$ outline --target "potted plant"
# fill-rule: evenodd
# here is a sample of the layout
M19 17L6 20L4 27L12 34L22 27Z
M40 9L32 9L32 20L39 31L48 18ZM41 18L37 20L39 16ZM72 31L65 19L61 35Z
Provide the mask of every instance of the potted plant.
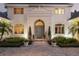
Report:
M29 40L25 40L24 42L24 46L28 46Z

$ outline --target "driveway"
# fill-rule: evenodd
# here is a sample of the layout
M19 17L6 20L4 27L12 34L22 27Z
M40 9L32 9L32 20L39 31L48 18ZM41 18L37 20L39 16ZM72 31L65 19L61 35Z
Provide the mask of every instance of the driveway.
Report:
M34 44L29 46L23 47L11 47L13 48L9 47L0 47L0 55L3 56L79 56L79 48L69 48L71 47L67 48L53 47L49 45L46 43L34 43Z

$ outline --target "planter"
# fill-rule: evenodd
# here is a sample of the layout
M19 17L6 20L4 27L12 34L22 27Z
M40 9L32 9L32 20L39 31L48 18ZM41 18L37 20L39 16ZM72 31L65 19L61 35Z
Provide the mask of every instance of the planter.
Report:
M33 41L29 40L31 41L28 41L28 45L32 45Z
M49 45L53 45L52 44L51 40L49 40L47 41Z
M28 46L28 42L24 42L24 46Z
M55 47L57 46L56 43L52 43L52 46Z

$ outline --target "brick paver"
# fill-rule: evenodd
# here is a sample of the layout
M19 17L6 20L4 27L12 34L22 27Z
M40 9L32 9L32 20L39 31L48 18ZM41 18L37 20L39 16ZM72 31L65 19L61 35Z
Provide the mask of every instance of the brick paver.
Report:
M9 47L0 47L0 55L3 56L78 56L79 54L79 48L69 48L71 47L67 48L53 47L49 45L45 42L42 42L38 44L36 41L35 43L32 43L34 44L29 46L23 47L11 47L13 48Z

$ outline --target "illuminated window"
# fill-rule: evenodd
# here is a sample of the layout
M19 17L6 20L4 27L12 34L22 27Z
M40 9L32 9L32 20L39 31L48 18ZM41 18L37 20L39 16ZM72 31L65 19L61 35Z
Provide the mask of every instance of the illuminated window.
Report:
M64 24L56 24L55 27L55 34L64 34Z
M24 32L24 25L20 24L16 24L14 27L14 33L17 34L23 34Z
M14 14L23 14L24 13L24 9L22 8L14 8Z
M61 15L59 14L64 14L64 9L62 8L56 8L55 10L55 14Z

